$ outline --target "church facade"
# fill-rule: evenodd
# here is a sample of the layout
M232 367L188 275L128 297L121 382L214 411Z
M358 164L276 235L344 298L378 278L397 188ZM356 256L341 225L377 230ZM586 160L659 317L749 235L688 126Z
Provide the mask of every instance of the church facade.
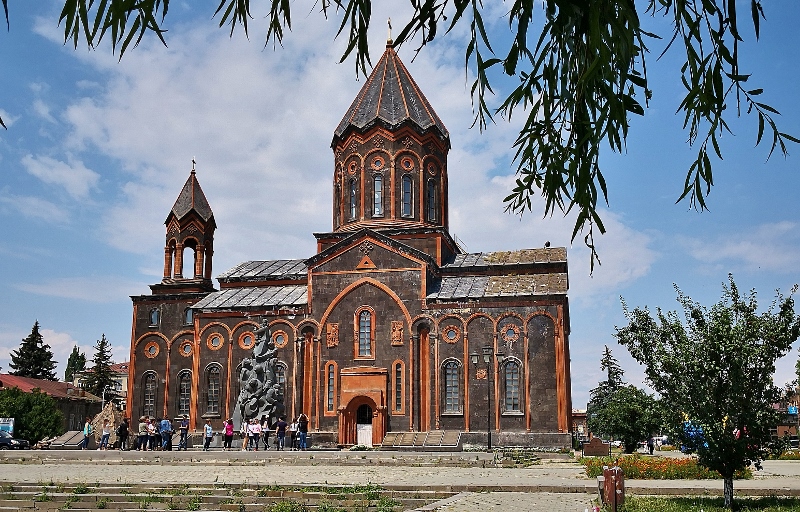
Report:
M332 148L334 153L332 231L315 234L318 252L306 259L247 261L217 276L218 290L211 279L216 220L193 169L167 218L163 278L148 295L134 296L127 414L133 418L143 415L176 418L187 413L194 428L200 428L208 417L216 428L233 413L239 393L238 366L253 351L258 327L265 322L277 352L277 377L287 418L308 414L313 438L341 446L382 444L391 433L455 431L479 443L489 429L506 445L569 446L571 426L568 283L566 248L549 247L503 252L465 254L448 232L449 133L390 44L333 134Z

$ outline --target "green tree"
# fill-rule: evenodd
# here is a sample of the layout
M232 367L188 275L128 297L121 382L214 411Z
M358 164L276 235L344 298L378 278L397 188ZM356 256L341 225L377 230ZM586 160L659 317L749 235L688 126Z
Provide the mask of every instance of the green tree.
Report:
M670 419L676 437L688 450L697 454L699 463L720 473L724 480L725 507L733 507L733 477L735 472L761 460L769 453L770 431L778 422L778 414L771 405L779 400L780 390L773 382L776 360L787 354L800 333L800 319L795 315L793 296L783 297L779 292L768 310L759 314L755 291L742 295L729 275L729 285L724 285L722 299L709 309L695 302L676 288L678 300L683 309L684 321L674 312L663 313L659 308L654 318L646 307L629 310L623 301L623 309L629 325L617 329L616 338L645 369L648 382L660 394L664 409L673 412ZM702 436L690 435L695 426L702 429Z
M44 343L43 337L39 331L40 327L37 320L33 327L30 335L23 339L21 345L16 351L12 351L10 355L11 359L9 367L13 370L10 374L24 377L57 381L55 370L56 363L53 359L53 354L49 345Z
M85 370L86 366L86 358L85 353L79 351L77 345L75 345L68 359L65 374L65 381L72 382L74 377L74 374Z
M679 200L687 199L693 208L706 209L705 197L713 184L711 157L723 159L719 138L729 130L729 117L751 114L758 120L757 145L767 137L770 156L776 148L786 155L786 142L800 140L779 130L774 119L778 111L759 99L763 89L747 84L751 76L740 69L739 47L744 41L735 0L633 0L602 1L570 0L514 0L507 11L508 33L489 38L482 19L486 8L481 0L413 0L413 13L394 39L396 45L417 38L421 48L458 25L468 25L470 37L465 50L465 65L476 77L471 87L475 124L484 130L497 114L508 119L521 110L527 118L513 146L518 175L514 188L505 199L507 209L521 214L532 207L532 196L541 194L545 202L545 214L577 212L572 241L585 232L584 241L591 250L591 265L598 261L593 239L594 231L606 232L596 206L608 201L606 182L600 166L601 146L618 153L625 150L632 116L642 116L652 94L647 75L648 43L660 37L642 27L642 16L667 18L672 27L663 52L673 47L684 54L680 77L686 91L677 109L683 116L688 142L698 151L685 176ZM120 58L128 48L137 46L147 32L153 32L166 46L164 22L168 12L169 0L66 0L58 22L64 24L65 41L77 48L82 40L93 49L108 35ZM341 60L354 56L356 73L366 73L371 62L368 45L373 0L328 0L307 3L310 10L319 5L324 16L341 16L337 36L347 32L348 43ZM291 29L293 1L258 2L269 11L266 44L281 45L286 31ZM231 36L238 25L248 35L251 0L220 0L216 12L220 27L230 25ZM498 108L490 108L487 100L502 79L513 86ZM761 0L750 0L750 12L756 40L765 16ZM2 0L8 22L7 0Z
M94 348L95 353L92 359L92 366L87 375L86 383L86 387L89 392L98 396L102 395L104 390L108 385L113 391L114 387L114 382L112 373L110 369L112 362L111 348L109 343L104 334L102 334L101 339L97 340Z
M63 434L63 415L58 408L55 399L35 388L31 393L26 393L15 387L0 389L0 416L15 418L15 436L35 443L43 439Z
M600 382L598 386L590 391L590 400L587 406L587 426L594 434L622 441L627 453L631 453L636 449L638 442L649 437L660 425L660 419L657 410L656 400L650 395L632 385L624 385L622 379L624 372L608 346L605 345L600 368L608 374L606 380Z

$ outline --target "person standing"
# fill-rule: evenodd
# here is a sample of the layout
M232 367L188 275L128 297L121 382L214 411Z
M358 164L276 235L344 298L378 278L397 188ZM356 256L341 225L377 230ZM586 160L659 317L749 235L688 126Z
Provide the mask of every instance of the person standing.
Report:
M85 423L83 429L83 439L81 445L81 449L84 450L88 449L89 441L90 437L93 432L93 428L91 423L91 419L88 415L85 419Z
M160 426L160 431L162 443L161 446L162 451L167 451L171 449L171 440L173 432L172 425L171 421L167 417L163 417L161 421Z
M261 425L259 421L254 418L251 425L253 434L252 439L252 445L254 451L258 451L259 442L261 434Z
M269 437L270 429L269 422L266 415L262 415L260 422L262 435L263 439L264 449L269 451Z
M213 429L211 425L211 419L207 419L204 428L204 444L203 451L209 451L209 447L214 434Z
M653 455L654 451L655 444L655 440L651 435L648 439L647 443L647 447L650 455Z
M283 450L285 444L285 440L286 432L288 427L288 423L286 422L284 417L280 417L276 425L277 450Z
M139 421L138 430L138 446L137 450L146 451L148 446L148 440L149 436L148 432L149 426L148 416L142 416Z
M99 446L97 450L107 450L111 431L111 424L108 419L104 419L101 432L101 440Z
M307 448L307 441L309 418L302 412L298 419L298 423L299 449L305 451Z
M240 429L240 436L242 440L242 451L246 451L248 446L248 438L249 440L248 428L249 422L243 417Z
M157 438L160 440L160 436L158 434L157 422L156 418L152 418L148 424L147 428L149 449L152 451L156 449L159 444Z
M232 441L234 433L234 425L233 420L234 419L230 418L224 422L224 451L230 451L232 446Z
M297 449L297 442L298 422L296 417L294 417L289 427L290 441L290 450L293 451Z
M188 415L184 414L182 417L181 423L179 427L180 438L178 450L179 452L182 448L185 452L187 450L189 422Z
M119 450L122 451L128 450L128 442L129 430L128 419L124 418L120 425L118 426L116 434L119 440Z

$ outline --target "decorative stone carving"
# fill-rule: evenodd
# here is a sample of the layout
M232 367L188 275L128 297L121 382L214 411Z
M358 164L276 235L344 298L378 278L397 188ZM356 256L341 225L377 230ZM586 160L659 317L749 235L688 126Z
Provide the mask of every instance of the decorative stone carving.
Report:
M391 345L398 346L403 344L403 321L391 321Z
M283 413L284 407L280 393L280 386L277 381L275 369L277 360L277 350L270 334L267 320L264 320L259 328L255 331L256 341L253 350L253 357L244 359L237 368L240 390L233 416L234 423L239 426L242 421L254 418L259 418L264 415L271 419L276 418Z
M484 380L487 379L487 371L485 368L481 368L476 370L476 379L480 380Z
M326 344L328 348L336 347L339 343L339 323L328 323L326 327Z
M358 248L361 253L367 255L374 249L374 245L370 242L362 242L359 246Z
M459 328L455 325L447 325L443 330L443 338L446 343L453 344L459 341L461 336L461 332Z

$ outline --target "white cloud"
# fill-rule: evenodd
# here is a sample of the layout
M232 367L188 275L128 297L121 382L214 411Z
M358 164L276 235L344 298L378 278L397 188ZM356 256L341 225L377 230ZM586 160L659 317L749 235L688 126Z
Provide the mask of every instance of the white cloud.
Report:
M33 103L33 107L34 111L38 116L47 121L51 123L56 124L56 119L51 115L50 111L50 107L46 104L40 99L36 99Z
M21 162L28 172L45 183L61 186L75 199L81 200L87 198L91 190L96 189L99 178L99 174L85 167L82 161L76 159L71 155L67 154L67 163L45 156L34 156L29 154L22 158Z
M67 212L52 203L37 197L29 196L24 196L9 194L4 191L0 191L0 211L7 213L13 212L22 214L23 216L46 221L50 223L61 224L68 222L69 217Z
M107 303L121 301L127 302L129 295L139 294L144 286L143 283L124 279L114 276L94 276L90 277L57 278L37 283L16 283L12 286L19 290L39 295L73 299L96 303Z
M694 258L707 267L716 271L736 272L738 270L763 270L786 273L794 273L800 265L800 227L796 222L784 221L758 225L747 231L719 234L702 238L679 237L678 241Z
M16 121L20 119L20 116L13 116L8 112L0 107L0 117L3 121L7 128L11 128Z

